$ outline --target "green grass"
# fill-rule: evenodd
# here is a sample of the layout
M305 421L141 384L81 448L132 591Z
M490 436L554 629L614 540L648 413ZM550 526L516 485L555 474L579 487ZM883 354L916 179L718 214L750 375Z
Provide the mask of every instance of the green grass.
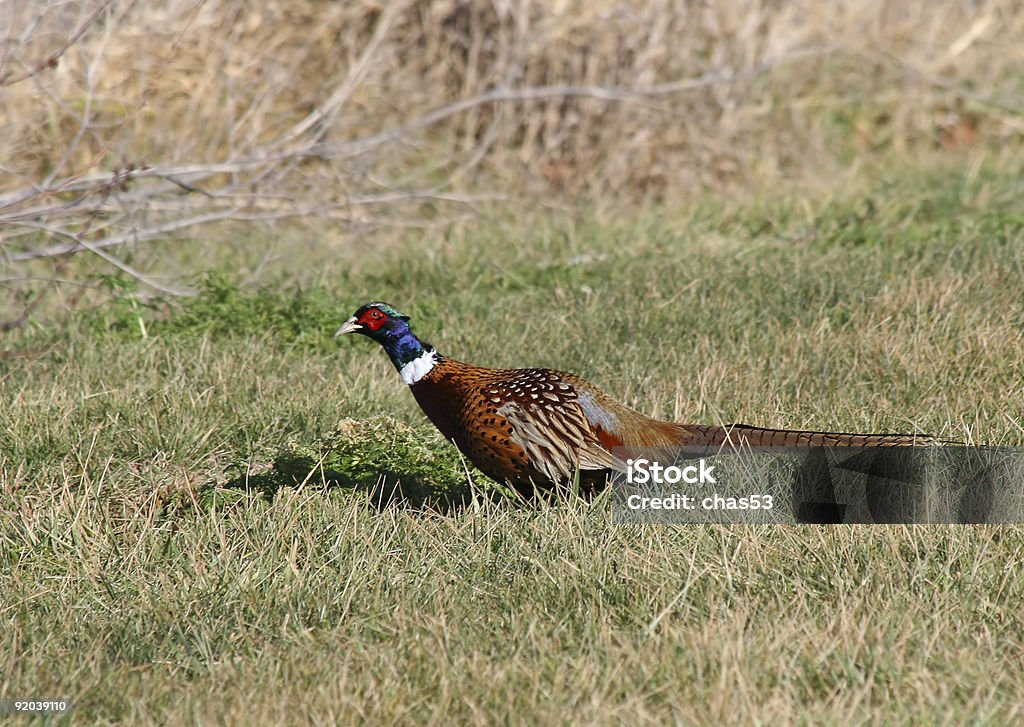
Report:
M920 431L995 444L1022 445L1024 218L1019 175L984 171L968 179L957 173L882 180L864 193L727 205L708 201L592 221L494 216L476 224L375 247L305 248L249 287L220 271L194 280L200 294L187 300L136 299L124 281L111 280L64 313L51 307L2 340L4 350L45 353L0 359L0 637L3 643L0 695L71 697L76 722L178 723L352 721L467 723L519 722L1008 723L1020 717L1024 532L1015 527L614 527L605 504L522 508L470 467L427 424L381 351L364 339L333 341L334 328L362 302L383 297L411 315L417 331L451 356L493 366L543 365L573 370L644 412L679 420L852 430Z

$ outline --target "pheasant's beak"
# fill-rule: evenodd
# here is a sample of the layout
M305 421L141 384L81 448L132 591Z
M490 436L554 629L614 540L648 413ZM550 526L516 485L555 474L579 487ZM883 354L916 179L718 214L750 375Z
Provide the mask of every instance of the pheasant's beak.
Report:
M355 321L357 319L353 316L344 322L337 330L334 335L335 338L340 337L342 335L358 331L363 327Z

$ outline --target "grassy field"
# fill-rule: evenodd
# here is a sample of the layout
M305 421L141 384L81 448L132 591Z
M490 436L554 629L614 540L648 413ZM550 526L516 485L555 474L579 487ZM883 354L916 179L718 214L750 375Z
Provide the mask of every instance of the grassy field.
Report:
M680 420L848 430L919 431L996 444L1022 445L1024 215L1020 170L981 166L970 173L955 164L927 173L880 177L861 191L730 204L703 200L612 219L508 214L376 246L371 238L349 248L269 239L259 259L223 251L191 300L137 299L122 279L82 277L96 287L2 338L0 449L0 696L71 697L75 723L190 724L230 722L563 723L1012 723L1024 705L1023 531L1015 527L615 527L604 502L524 509L496 491L427 425L382 352L365 340L333 341L334 328L365 300L384 298L408 312L418 333L453 357L494 366L543 365L577 371L644 412ZM207 248L197 243L166 251L193 266ZM241 285L256 264L264 263L259 285Z

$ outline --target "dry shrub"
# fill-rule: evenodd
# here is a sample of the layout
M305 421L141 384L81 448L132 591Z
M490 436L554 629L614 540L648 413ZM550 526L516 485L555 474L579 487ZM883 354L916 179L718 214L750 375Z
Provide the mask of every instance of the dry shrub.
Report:
M227 169L220 176L176 177L218 196L259 193L262 207L279 198L305 212L354 195L417 189L462 193L494 189L563 199L664 198L699 190L770 184L782 177L826 178L859 154L1004 146L1021 135L1024 50L1024 6L1002 0L932 3L924 0L837 2L762 0L707 2L572 0L538 4L524 0L433 0L323 3L317 0L165 0L161 2L0 0L0 14L12 19L0 59L0 193L19 191L140 163L165 167L226 162L300 149L275 170ZM481 102L365 149L351 142L408 123L448 103L509 89L513 100ZM134 223L162 207L136 197ZM521 90L565 86L539 94L534 98ZM85 30L60 54L77 29Z

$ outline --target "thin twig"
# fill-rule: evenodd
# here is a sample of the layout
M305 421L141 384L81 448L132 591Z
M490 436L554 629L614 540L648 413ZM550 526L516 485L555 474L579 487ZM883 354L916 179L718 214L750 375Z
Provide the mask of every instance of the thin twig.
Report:
M113 0L106 0L93 11L90 15L61 46L47 55L44 59L17 76L10 73L0 76L0 86L11 86L33 77L42 71L49 68L55 68L65 53L80 40L85 33L95 22L102 13L112 4Z
M25 223L36 229L67 238L73 241L73 245L69 246L63 254L68 254L76 251L79 247L96 255L106 262L146 285L167 294L178 296L185 296L194 295L193 291L163 285L141 272L106 252L81 236L63 229L42 224Z

